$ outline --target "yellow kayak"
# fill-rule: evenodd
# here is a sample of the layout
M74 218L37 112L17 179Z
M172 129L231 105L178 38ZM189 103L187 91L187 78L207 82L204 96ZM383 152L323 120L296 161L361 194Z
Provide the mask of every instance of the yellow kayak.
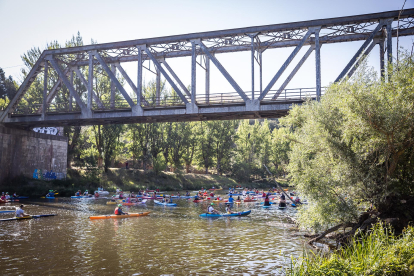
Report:
M92 220L99 219L103 219L116 218L114 219L122 218L137 217L142 216L146 216L151 212L144 212L142 213L130 213L127 215L108 215L98 216L94 216L88 217Z

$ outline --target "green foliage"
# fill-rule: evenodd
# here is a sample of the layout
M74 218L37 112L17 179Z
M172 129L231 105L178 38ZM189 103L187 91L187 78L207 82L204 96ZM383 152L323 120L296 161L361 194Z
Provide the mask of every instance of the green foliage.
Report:
M18 87L16 83L10 75L7 79L5 76L5 74L2 68L0 68L0 110L5 108L6 107L8 102L14 97L17 92Z
M371 232L360 237L355 237L351 245L331 254L304 252L304 256L299 259L292 259L291 268L287 271L287 275L297 276L302 275L316 276L329 275L345 275L349 276L370 275L412 275L414 272L414 228L410 226L404 232L401 237L396 237L389 228L380 223L375 225Z
M359 209L371 205L381 212L389 208L386 199L391 196L413 195L414 149L414 139L413 135L414 125L414 64L411 57L405 56L398 69L388 66L392 76L389 82L378 79L374 71L363 66L353 78L340 84L334 84L329 87L320 102L308 102L301 106L294 107L288 116L280 120L283 125L295 131L288 137L291 140L288 169L294 185L311 203L309 208L301 210L300 219L303 227L310 227L316 230L326 228L335 223L356 221Z

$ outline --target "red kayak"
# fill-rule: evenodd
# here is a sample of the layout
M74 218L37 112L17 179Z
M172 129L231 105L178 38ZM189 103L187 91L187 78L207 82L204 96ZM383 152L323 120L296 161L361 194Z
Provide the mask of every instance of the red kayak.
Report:
M202 200L193 200L193 202L197 203L198 202L202 202L204 200L200 199Z

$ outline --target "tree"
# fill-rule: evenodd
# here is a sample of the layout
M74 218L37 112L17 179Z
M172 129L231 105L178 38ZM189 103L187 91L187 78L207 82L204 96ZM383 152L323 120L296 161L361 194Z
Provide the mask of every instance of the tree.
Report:
M285 126L294 129L291 139L290 161L288 169L294 185L310 202L309 206L301 210L299 218L303 226L319 230L337 224L354 226L353 230L344 236L352 236L358 228L370 223L378 218L387 219L397 217L399 222L405 224L414 217L412 209L399 200L403 198L410 200L414 195L413 181L414 177L414 63L412 57L406 54L400 64L398 70L391 65L387 66L391 78L387 83L378 78L375 72L363 66L353 78L340 84L332 84L319 102L308 102L301 107L295 106L288 116L281 121ZM359 217L360 209L371 206L375 212L365 213Z
M229 169L229 165L232 154L234 150L234 141L236 130L237 122L233 120L229 121L211 121L212 130L212 134L214 143L215 157L217 173L221 176L225 168Z
M206 122L201 121L197 125L196 129L197 137L197 156L198 164L204 168L207 175L208 173L208 169L213 165L214 149L214 138L212 135L212 124L214 123L208 121Z
M9 101L14 98L14 97L17 92L18 87L17 83L13 80L12 75L7 78L5 77L5 73L1 67L0 69L0 99ZM4 100L4 104L6 103Z

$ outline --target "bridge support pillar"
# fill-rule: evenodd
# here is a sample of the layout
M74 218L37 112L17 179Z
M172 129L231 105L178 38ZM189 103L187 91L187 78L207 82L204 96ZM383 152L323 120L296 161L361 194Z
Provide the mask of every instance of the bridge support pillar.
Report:
M34 170L52 170L56 173L62 173L66 176L67 160L67 153L68 141L65 136L61 136L51 135L16 129L5 127L0 124L0 186L4 179L18 176L22 174L29 178L33 177Z
M246 103L246 111L260 111L260 101L257 99L253 100L247 100Z

